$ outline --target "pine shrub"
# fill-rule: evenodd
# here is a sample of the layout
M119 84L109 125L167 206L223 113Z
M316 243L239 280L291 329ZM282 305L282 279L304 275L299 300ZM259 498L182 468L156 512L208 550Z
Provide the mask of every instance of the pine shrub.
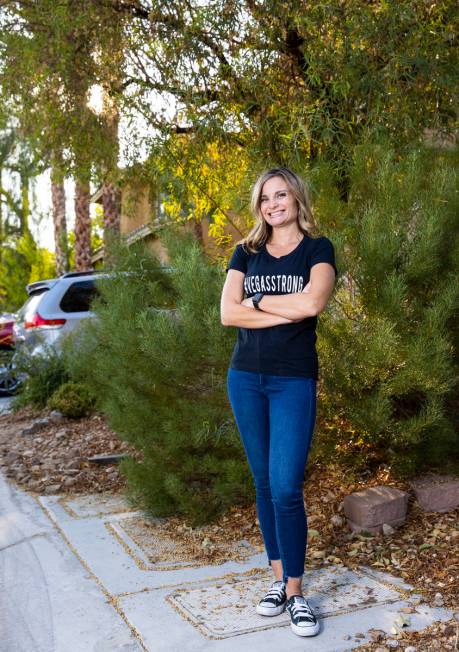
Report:
M72 381L68 381L60 386L52 395L47 402L47 406L53 410L57 410L67 417L78 419L91 413L94 407L95 399L88 387L86 385Z
M319 350L323 380L321 408L326 424L318 437L319 446L338 457L365 467L387 463L402 476L408 477L425 470L457 472L459 444L457 395L459 330L458 325L459 288L459 201L457 177L457 152L434 151L415 146L400 155L385 145L369 144L356 149L347 204L331 194L318 198L319 216L331 226L327 233L336 244L340 279L329 307L319 320Z
M128 495L138 507L158 516L182 514L193 524L206 523L234 504L254 500L253 489L243 449L233 421L226 393L226 373L235 334L220 325L219 300L224 278L222 269L209 261L193 238L166 232L164 238L170 257L170 270L163 269L153 255L140 245L117 252L113 279L98 281L102 298L93 305L98 320L86 324L67 354L72 376L88 384L98 397L98 407L105 413L112 428L122 439L134 445L140 454L140 460L129 458L121 462L120 469L127 477Z
M69 380L69 373L64 360L60 354L55 351L52 347L45 347L43 354L31 356L27 354L18 353L15 357L16 372L24 374L26 379L20 391L13 401L13 408L16 410L26 405L30 405L41 409L45 408L49 399L60 386Z

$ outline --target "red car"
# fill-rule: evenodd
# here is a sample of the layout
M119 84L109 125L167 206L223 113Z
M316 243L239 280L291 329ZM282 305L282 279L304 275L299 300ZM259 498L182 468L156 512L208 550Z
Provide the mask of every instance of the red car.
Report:
M4 313L0 315L0 349L7 349L11 348L14 344L13 337L13 328L16 318L16 314Z

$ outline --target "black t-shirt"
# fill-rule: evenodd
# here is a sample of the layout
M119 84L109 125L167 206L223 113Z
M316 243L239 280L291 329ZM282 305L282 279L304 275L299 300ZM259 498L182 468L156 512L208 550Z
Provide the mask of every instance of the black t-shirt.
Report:
M318 378L319 364L315 345L317 317L309 317L298 322L263 328L253 329L239 327L237 340L233 353L230 366L235 369L273 375ZM320 262L330 263L338 275L335 263L334 247L327 237L312 238L305 235L295 249L288 254L277 258L268 253L265 245L255 254L249 252L240 244L236 246L226 270L235 269L244 273L244 291L246 297L253 297L258 291L270 295L279 295L301 292L309 281L311 266Z

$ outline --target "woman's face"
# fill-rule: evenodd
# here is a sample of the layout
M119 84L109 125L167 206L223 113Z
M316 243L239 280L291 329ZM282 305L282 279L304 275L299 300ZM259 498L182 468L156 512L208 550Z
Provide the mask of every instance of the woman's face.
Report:
M261 213L265 221L273 227L281 226L285 226L296 221L298 213L297 202L292 192L282 177L277 176L267 180L263 186L260 201L260 207Z

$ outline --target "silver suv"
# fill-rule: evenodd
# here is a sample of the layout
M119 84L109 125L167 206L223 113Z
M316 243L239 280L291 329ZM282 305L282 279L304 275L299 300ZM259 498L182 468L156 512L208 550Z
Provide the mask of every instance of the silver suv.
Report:
M110 274L101 272L70 272L56 279L43 280L27 285L28 299L19 311L14 328L14 340L17 347L30 355L45 354L48 347L59 349L62 337L75 329L82 320L94 317L95 313L91 311L90 306L93 299L97 296L96 279L110 276Z

